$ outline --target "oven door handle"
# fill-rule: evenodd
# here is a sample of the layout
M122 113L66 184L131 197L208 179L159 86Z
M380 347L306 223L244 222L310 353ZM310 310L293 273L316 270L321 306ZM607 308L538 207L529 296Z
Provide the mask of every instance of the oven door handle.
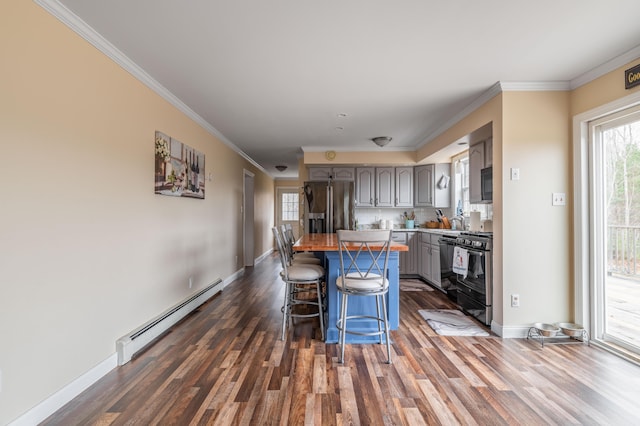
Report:
M480 256L486 255L489 252L483 251L478 251L467 249L467 251L468 253Z

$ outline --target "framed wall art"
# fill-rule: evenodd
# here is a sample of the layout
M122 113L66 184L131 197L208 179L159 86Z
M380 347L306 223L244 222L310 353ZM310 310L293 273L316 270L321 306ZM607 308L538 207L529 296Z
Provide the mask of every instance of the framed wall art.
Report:
M205 199L205 158L204 154L161 132L155 131L155 193L169 196Z

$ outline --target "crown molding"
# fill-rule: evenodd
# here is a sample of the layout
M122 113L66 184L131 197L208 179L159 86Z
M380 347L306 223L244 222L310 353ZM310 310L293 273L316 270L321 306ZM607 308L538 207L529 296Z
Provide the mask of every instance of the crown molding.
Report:
M32 0L110 58L128 72L198 124L257 168L268 175L274 177L199 115L137 65L107 40L65 6L56 0ZM497 82L475 99L466 107L432 132L422 138L423 142L414 147L408 148L397 148L389 147L381 148L382 151L411 151L421 148L443 133L498 94L509 91L556 91L573 90L635 60L640 58L640 45L605 63L569 81L539 82ZM328 147L303 147L303 152L325 152ZM338 152L361 151L372 151L367 148L351 149L330 148Z
M338 147L316 146L307 146L301 147L303 153L311 153L326 152L327 150L331 150L337 152L375 152L379 151L384 152L411 152L415 151L415 147L395 147L387 145L384 147L380 147L372 143L372 147Z
M639 45L601 65L592 69L570 81L571 90L575 89L594 80L631 62L640 58L640 45Z
M497 82L489 88L462 110L456 114L424 138L422 143L420 143L416 146L416 150L421 148L446 131L491 99L502 92L501 82Z
M199 125L261 171L271 176L268 172L203 118L162 85L90 26L57 0L33 0L40 6L99 50L140 81Z
M570 90L570 82L566 81L552 81L548 82L499 82L501 92L516 91L566 91Z
M640 45L605 63L569 81L535 82L497 82L477 98L469 105L457 114L452 117L425 138L423 142L417 145L416 149L420 149L427 144L453 126L499 93L510 91L568 91L573 90L608 73L633 61L640 58Z

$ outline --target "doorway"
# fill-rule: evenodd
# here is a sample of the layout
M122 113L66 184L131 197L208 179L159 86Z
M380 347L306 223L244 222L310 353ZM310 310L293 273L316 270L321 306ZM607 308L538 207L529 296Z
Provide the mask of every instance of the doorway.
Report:
M277 207L276 216L276 226L279 227L284 224L289 224L291 225L296 239L300 237L300 192L298 188L294 187L278 187L276 193L276 203Z
M592 269L590 314L593 326L592 337L613 350L627 352L640 356L640 106L623 110L591 121L589 127L589 138L591 147L593 178L590 186L594 198L592 204L593 223L591 241L593 265Z

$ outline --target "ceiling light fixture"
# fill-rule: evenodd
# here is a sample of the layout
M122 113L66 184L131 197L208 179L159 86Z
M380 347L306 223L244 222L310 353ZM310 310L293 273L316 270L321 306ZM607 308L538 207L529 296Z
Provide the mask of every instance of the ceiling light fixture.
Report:
M286 170L289 167L285 165L276 165L275 167L278 171L282 172Z
M381 137L376 137L371 139L374 143L380 147L383 147L389 143L392 139L391 137L383 136Z

